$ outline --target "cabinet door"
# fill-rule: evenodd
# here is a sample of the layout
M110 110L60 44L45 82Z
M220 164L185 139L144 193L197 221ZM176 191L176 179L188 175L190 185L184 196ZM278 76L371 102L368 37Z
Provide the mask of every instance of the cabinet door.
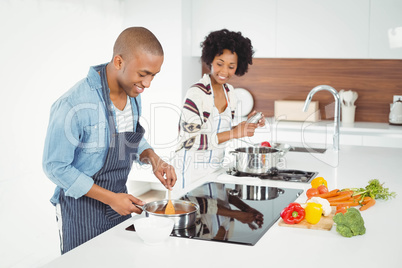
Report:
M368 58L369 53L368 49L369 31L369 0L302 0L282 0L277 2L277 52L276 57L295 58Z
M370 29L370 52L369 54L370 58L385 59L402 59L402 0L371 0Z
M210 32L226 28L231 31L240 31L244 36L248 37L251 41L255 51L254 57L275 57L275 31L276 9L276 0L250 0L246 1L242 0L202 0L204 1L193 0L192 5L192 55L196 57L201 57L201 51L200 44Z

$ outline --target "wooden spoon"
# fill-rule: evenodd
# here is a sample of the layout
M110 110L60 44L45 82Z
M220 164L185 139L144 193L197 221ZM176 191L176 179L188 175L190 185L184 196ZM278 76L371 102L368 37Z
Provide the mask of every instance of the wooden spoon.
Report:
M168 190L168 201L167 205L165 209L165 214L175 214L175 209L173 204L171 200L171 190Z

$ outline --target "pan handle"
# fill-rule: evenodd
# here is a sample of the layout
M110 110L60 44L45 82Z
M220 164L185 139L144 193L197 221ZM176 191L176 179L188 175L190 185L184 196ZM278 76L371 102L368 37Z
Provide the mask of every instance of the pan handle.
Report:
M134 206L135 204L135 206L143 211L145 210L144 207L145 206L141 206L137 204L133 203Z

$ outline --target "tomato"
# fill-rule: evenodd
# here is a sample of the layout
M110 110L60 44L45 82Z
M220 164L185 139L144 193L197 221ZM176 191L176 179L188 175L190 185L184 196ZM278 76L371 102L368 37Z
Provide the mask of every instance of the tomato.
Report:
M350 206L345 204L339 204L339 206L338 204L336 208L338 209L336 210L341 209L345 209L345 210L349 208L350 208Z
M328 193L328 189L325 185L321 185L317 187L318 190L320 194L327 193Z
M306 193L308 199L310 199L310 198L319 194L319 192L317 188L311 188L307 190Z
M339 213L343 213L343 214L347 212L347 209L351 206L349 206L345 204L339 204L339 206L338 204L336 208L336 212L335 214Z
M345 214L347 211L348 210L341 208L343 209L340 209L336 210L335 215L339 213Z
M265 141L261 143L261 146L264 147L271 147L270 143L267 141Z

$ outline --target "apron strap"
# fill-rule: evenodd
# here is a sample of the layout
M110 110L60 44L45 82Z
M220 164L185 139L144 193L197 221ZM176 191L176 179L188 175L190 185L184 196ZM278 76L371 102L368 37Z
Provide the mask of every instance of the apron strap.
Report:
M112 102L110 98L110 90L108 86L107 80L106 69L107 63L105 66L100 69L101 82L102 86L102 94L105 101L106 106L108 115L108 122L110 118L113 121L109 122L110 129L111 129L115 130L114 131L113 133L117 133L117 129L116 116L113 103ZM138 117L136 127L134 131L139 127L139 124L140 114L138 102L136 98L133 98L137 109L137 113ZM134 119L135 117L133 113L133 115L133 120L136 120ZM113 122L113 129L111 124L112 122ZM130 99L132 99L131 96Z

